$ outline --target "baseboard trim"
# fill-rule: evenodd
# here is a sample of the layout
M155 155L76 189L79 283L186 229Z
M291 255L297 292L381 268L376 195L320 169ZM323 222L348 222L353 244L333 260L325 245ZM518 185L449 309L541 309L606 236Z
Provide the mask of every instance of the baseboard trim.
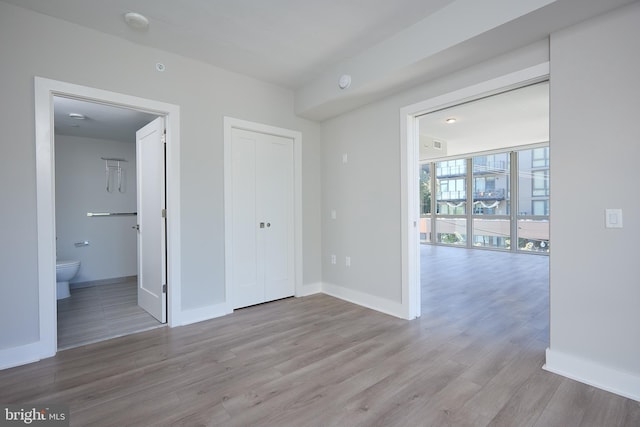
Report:
M38 342L26 344L15 347L8 348L0 350L0 370L6 369L31 363L36 362L49 355L43 354L41 342Z
M401 303L392 301L358 291L329 283L322 283L322 292L328 295L371 309L399 318L406 319L404 315L404 309Z
M627 372L623 372L606 366L547 348L546 351L546 362L543 368L548 371L601 389L633 400L640 401L640 377Z
M215 318L224 316L233 312L233 310L229 310L227 302L186 310L182 310L180 314L180 320L179 325L182 326L208 320Z
M75 289L84 288L103 285L108 285L125 282L126 281L130 281L137 280L137 275L128 276L97 280L88 281L72 283L69 284L70 289Z
M302 286L300 292L296 293L296 297L303 297L323 292L322 291L322 283L320 282L315 282L317 283L306 284Z

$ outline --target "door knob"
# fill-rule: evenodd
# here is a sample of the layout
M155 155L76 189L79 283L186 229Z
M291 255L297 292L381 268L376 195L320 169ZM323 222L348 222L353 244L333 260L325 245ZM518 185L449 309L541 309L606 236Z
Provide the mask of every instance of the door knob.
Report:
M268 228L272 225L269 223L266 224L267 228Z
M264 222L260 222L260 223L259 225L261 229L265 228L265 224Z

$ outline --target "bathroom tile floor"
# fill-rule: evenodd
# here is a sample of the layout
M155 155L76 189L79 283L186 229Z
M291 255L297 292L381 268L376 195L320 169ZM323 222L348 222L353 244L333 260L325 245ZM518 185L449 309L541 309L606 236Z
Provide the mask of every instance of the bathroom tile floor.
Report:
M58 313L58 350L66 349L142 331L165 326L137 305L137 281L129 279L119 283L82 288L72 289L70 298L57 301Z

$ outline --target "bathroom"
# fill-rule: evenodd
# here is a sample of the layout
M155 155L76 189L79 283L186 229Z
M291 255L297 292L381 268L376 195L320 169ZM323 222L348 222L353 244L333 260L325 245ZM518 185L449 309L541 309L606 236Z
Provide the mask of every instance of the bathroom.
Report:
M155 115L70 98L54 97L55 145L55 203L58 325L58 349L70 348L163 325L137 305L137 274L138 269L137 246L136 130L154 119Z

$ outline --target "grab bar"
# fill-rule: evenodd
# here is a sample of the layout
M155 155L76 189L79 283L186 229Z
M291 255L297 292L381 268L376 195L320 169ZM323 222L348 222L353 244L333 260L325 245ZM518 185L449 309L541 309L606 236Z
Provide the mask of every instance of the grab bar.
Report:
M123 213L119 212L100 212L96 213L88 212L87 215L89 217L94 217L115 216L136 216L138 212L127 212Z

